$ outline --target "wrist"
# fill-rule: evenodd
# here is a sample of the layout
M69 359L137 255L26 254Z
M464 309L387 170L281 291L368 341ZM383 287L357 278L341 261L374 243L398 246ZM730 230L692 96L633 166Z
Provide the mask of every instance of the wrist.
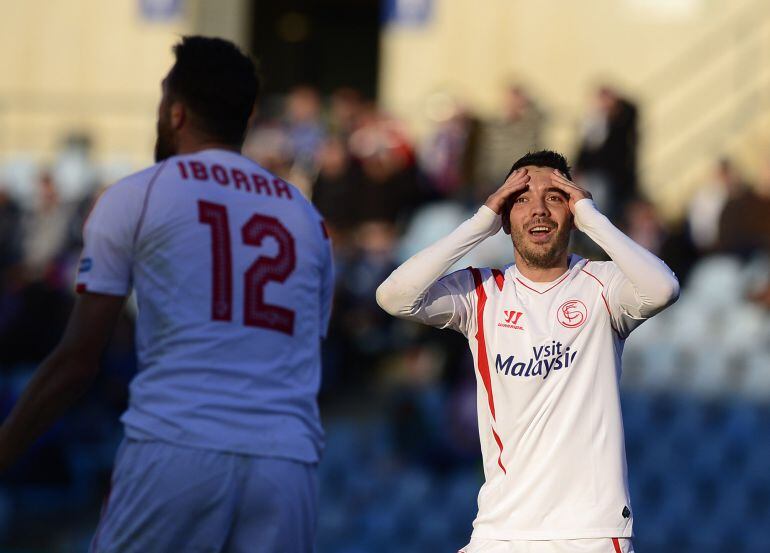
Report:
M592 199L588 198L583 198L575 203L573 212L575 225L580 231L584 230L584 227L588 225L598 216L603 217L600 211L596 207Z
M485 203L476 212L471 219L478 227L481 230L486 230L490 236L496 234L502 227L502 221L501 216Z

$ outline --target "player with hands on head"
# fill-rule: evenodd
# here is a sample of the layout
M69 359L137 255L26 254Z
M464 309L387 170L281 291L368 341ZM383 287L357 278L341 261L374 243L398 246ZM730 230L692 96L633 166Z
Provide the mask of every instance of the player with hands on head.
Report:
M566 158L552 151L529 153L516 161L502 186L489 196L483 207L451 233L404 262L377 288L377 303L390 314L441 328L450 328L466 335L473 355L477 382L477 411L485 480L478 497L478 511L470 541L462 553L632 552L633 516L628 488L619 389L623 344L634 328L678 299L679 283L665 263L621 233L594 205L589 192L572 183ZM502 270L472 267L446 274L468 251L501 229L511 236L514 261ZM570 233L577 227L606 251L612 261L592 262L568 252Z

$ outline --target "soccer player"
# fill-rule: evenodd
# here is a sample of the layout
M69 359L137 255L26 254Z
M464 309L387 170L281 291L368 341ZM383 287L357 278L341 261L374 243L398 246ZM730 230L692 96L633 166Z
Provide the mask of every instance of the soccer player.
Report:
M259 88L253 62L229 42L216 38L185 37L174 48L176 61L163 81L157 122L156 164L113 185L98 200L84 228L84 246L76 285L79 294L63 339L36 372L12 413L0 428L0 468L6 467L81 395L97 372L99 356L132 287L136 293L138 373L131 383L129 407L122 417L126 436L118 450L110 494L91 546L91 551L150 552L229 551L312 552L317 508L317 464L323 439L316 398L320 380L320 340L327 328L333 282L330 246L319 215L297 190L238 153Z
M377 301L389 314L464 333L470 344L477 372L477 410L485 479L478 498L478 512L469 544L461 551L468 553L630 552L633 518L629 497L619 393L623 344L634 328L678 299L678 281L663 262L628 238L595 208L589 193L572 183L565 157L550 151L530 153L515 162L506 181L470 219L444 238L407 260L377 289ZM503 269L469 268L441 277L456 261L502 227L513 238L514 262ZM610 262L591 262L567 251L570 234L575 227L587 234L612 257Z

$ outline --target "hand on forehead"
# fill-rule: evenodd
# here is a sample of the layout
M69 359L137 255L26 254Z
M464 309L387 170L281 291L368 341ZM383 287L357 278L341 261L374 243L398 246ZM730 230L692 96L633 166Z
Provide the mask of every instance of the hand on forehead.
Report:
M549 167L543 167L527 166L525 168L530 178L527 189L524 189L535 193L542 193L549 190L559 190L559 188L555 186L552 179L553 169Z

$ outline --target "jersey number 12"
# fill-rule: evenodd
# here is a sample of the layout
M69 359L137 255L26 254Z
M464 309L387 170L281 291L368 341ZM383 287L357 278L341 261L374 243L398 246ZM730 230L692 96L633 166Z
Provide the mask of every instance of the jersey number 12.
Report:
M244 302L243 317L244 325L269 329L293 336L295 311L264 302L264 286L271 281L283 283L296 267L296 259L294 238L280 221L273 217L256 213L241 227L241 240L245 245L260 246L266 237L273 237L278 242L278 254L274 257L260 256L244 273ZM232 321L232 254L229 221L227 209L224 205L198 200L199 222L211 228L212 272L212 320Z

